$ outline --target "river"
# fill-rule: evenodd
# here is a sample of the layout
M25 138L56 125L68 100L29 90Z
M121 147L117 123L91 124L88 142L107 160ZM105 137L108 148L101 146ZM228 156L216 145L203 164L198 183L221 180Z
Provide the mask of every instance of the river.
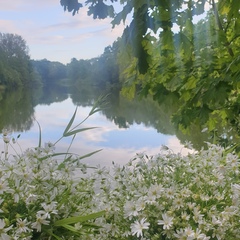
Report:
M166 112L165 116L158 110L154 109L153 102L150 103L145 100L139 100L131 101L121 97L115 97L110 99L106 107L90 116L79 128L94 127L97 128L81 132L76 136L69 151L80 155L84 155L97 150L102 149L101 151L82 161L92 166L98 165L105 166L110 166L113 162L117 164L125 164L138 153L145 153L149 155L153 155L159 153L162 145L167 146L175 152L181 152L185 154L187 151L174 133ZM1 128L6 128L12 131L12 137L16 138L18 142L8 149L11 154L20 153L28 148L32 148L38 146L40 130L39 129L39 124L41 129L42 144L49 142L55 143L62 135L77 107L77 112L73 126L75 126L88 116L94 103L93 99L86 99L82 102L73 94L67 92L49 93L44 96L37 97L36 93L32 94L25 91L6 94L0 103L1 124ZM56 152L66 152L71 142L71 137L66 137L56 144ZM3 149L3 141L1 141L0 148ZM162 117L162 122L159 118L159 113Z

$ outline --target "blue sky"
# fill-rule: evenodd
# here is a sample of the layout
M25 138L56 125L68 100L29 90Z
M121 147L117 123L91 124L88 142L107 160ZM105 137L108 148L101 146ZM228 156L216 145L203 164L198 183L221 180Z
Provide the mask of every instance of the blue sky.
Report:
M30 57L33 59L38 60L46 58L51 61L58 61L65 64L70 62L73 57L80 59L88 59L100 56L103 52L105 47L112 44L122 34L124 27L123 25L117 26L113 29L109 18L102 20L94 19L90 16L87 15L87 6L80 9L79 13L74 16L68 12L64 12L63 8L60 4L60 0L16 0L12 1L0 0L0 32L5 33L12 33L20 35L25 39L30 50Z
M122 34L124 26L118 26L112 29L111 24L111 19L98 20L94 20L91 16L87 16L87 7L80 9L79 13L74 16L68 12L64 12L59 0L16 0L12 1L0 0L1 7L0 10L0 31L3 33L12 33L20 35L25 39L30 50L30 58L38 60L45 58L51 61L58 61L64 63L69 63L71 58L86 59L96 57L102 54L106 46L110 45Z

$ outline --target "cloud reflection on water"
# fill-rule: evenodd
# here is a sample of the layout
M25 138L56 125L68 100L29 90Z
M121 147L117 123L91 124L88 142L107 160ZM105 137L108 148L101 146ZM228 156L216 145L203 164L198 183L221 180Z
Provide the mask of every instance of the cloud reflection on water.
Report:
M83 155L99 149L103 149L102 151L82 161L92 166L99 164L103 166L110 166L113 161L118 164L125 164L138 153L145 153L149 155L153 155L159 153L161 145L166 145L175 152L179 152L186 153L179 141L175 136L166 135L159 133L154 129L150 127L146 127L142 124L133 124L127 129L119 129L116 125L105 118L105 116L100 113L96 113L90 117L81 127L97 127L99 128L81 132L77 135L71 148L71 152ZM38 105L35 109L35 117L41 126L42 134L42 142L54 142L59 139L72 116L76 108L69 97L67 100L49 105ZM35 123L29 131L22 133L19 142L20 145L23 150L29 147L34 147L38 145L39 131L37 123ZM91 107L79 107L73 127L83 120L87 116L91 109ZM63 139L58 143L56 148L57 152L65 152L69 145L71 138L68 137ZM3 144L1 141L0 146L3 150ZM12 134L16 137L18 133Z

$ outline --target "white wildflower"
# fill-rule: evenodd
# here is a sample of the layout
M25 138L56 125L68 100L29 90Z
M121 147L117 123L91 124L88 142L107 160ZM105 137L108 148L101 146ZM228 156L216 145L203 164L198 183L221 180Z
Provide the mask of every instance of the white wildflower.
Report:
M12 192L12 191L9 186L7 181L4 181L0 179L0 194L3 194L5 192L9 192L7 193L11 192Z
M135 222L131 224L131 232L134 237L135 233L137 236L138 237L143 236L143 231L144 229L148 229L150 224L149 222L146 222L146 218L144 218L140 220L140 223L139 221L135 221Z
M165 214L162 214L162 220L158 220L158 225L163 225L163 229L170 229L172 227L173 223L173 217L171 217L167 214L163 213Z
M187 238L187 240L193 240L195 238L194 234L195 234L191 227L186 227L184 230L185 235Z
M29 232L33 231L27 226L31 223L29 222L28 222L26 218L23 220L20 218L18 219L17 220L17 234L20 234L24 232L24 233Z
M37 232L41 232L41 229L42 225L49 225L50 221L48 220L46 220L46 215L42 215L38 213L36 216L36 221L31 225L33 229L37 229Z
M134 202L130 201L127 201L124 207L124 217L127 218L132 219L133 216L137 216L138 215L138 211L137 207Z
M12 238L6 233L13 227L11 226L7 228L5 228L6 223L5 223L4 219L0 219L0 240L9 240Z
M57 214L58 212L58 210L56 208L56 202L53 202L50 204L43 203L41 204L44 209L45 210L41 210L37 212L38 214L43 215L44 215L46 219L49 218L49 219L51 218L51 214Z

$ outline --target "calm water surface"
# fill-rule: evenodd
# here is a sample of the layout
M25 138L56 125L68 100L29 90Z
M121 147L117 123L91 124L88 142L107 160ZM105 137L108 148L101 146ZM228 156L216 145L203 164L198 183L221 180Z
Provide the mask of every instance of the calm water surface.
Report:
M124 164L138 153L144 152L150 155L159 153L161 145L166 145L175 152L186 152L186 150L174 134L164 134L159 132L153 127L143 121L138 121L133 117L129 120L124 119L124 114L120 115L118 108L118 117L114 116L110 117L108 113L98 112L90 116L80 127L97 127L97 128L79 133L74 140L73 144L70 151L77 154L84 155L95 150L102 149L102 151L90 157L82 160L90 165L110 166L113 162L120 164ZM42 135L42 143L49 142L55 142L61 137L64 130L76 109L76 105L69 95L66 99L48 104L37 104L33 107L32 122L28 130L14 131L12 135L16 137L20 134L18 141L19 147L16 143L14 147L17 152L23 151L27 148L37 146L39 137L39 128L34 118L38 121L41 127ZM91 109L91 106L78 106L77 114L73 126L77 125L87 116ZM61 140L56 146L56 152L66 152L72 138L68 137ZM133 108L128 110L132 114L137 117L138 113L135 105ZM3 149L3 144L1 140L0 148ZM20 116L25 108L17 114ZM116 106L114 109L110 111L116 111Z

